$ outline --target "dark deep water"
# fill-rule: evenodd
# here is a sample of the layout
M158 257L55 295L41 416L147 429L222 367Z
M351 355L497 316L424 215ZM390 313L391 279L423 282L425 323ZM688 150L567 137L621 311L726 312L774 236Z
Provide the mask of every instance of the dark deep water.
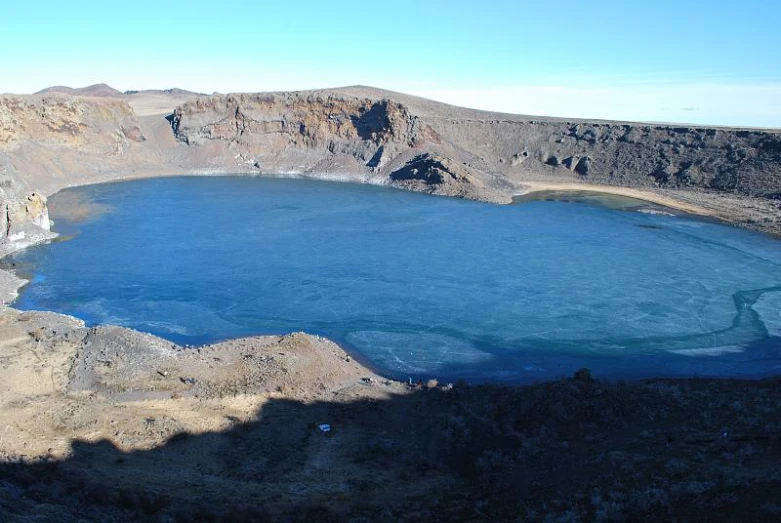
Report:
M593 197L579 198L580 202L536 201L504 206L430 196L377 187L303 180L236 177L183 177L106 184L66 190L49 199L56 230L72 238L29 249L10 259L34 278L14 306L23 309L46 309L75 315L91 323L115 323L156 334L179 343L199 344L239 336L303 330L333 338L381 372L395 376L483 379L519 382L570 375L581 366L610 377L673 376L759 376L781 372L781 241L709 221L646 213L651 206L609 198L595 205Z

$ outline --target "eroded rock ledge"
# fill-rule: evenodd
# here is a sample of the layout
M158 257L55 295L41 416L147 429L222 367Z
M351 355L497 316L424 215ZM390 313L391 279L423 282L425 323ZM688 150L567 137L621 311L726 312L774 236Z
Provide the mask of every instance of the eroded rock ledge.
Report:
M461 158L461 153L451 147L428 125L424 123L403 104L387 99L360 98L333 94L286 93L257 95L221 95L193 101L180 106L169 118L174 136L181 142L195 148L218 144L224 155L236 158L244 167L262 172L292 172L315 175L331 173L374 183L385 183L425 192L500 202L506 202L509 197L486 189L490 176L484 171L470 172L469 176L440 177L437 172L468 171L467 167L452 167L459 163L447 155ZM415 183L410 183L409 168L416 170Z
M46 198L38 193L32 193L22 198L7 196L4 191L0 188L0 257L10 252L47 239L51 239L55 236L50 230L50 222Z

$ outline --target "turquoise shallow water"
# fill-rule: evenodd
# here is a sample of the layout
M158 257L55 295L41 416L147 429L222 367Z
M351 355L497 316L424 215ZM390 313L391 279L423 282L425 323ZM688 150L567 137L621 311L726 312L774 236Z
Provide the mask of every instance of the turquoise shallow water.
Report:
M521 382L565 376L584 366L601 375L615 377L670 376L759 376L781 372L781 242L767 236L693 218L649 214L643 205L623 210L582 198L571 201L530 201L505 207L368 186L300 180L236 177L159 178L65 190L50 199L55 229L71 239L29 249L8 260L34 277L15 305L22 309L49 309L78 316L90 323L114 323L150 332L180 343L197 344L246 335L305 331L331 337L383 373L397 377L429 377ZM85 219L77 210L99 211Z

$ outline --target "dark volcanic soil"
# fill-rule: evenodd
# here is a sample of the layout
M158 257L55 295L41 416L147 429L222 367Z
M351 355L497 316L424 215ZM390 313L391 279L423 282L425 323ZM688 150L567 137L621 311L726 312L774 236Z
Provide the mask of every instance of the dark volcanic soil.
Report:
M626 383L602 382L583 370L566 380L519 388L431 383L410 385L386 380L363 368L331 342L305 335L243 339L187 351L157 338L114 327L86 329L66 317L49 314L8 312L3 316L2 405L0 412L0 520L5 521L634 521L777 521L781 514L781 411L781 380L653 380Z

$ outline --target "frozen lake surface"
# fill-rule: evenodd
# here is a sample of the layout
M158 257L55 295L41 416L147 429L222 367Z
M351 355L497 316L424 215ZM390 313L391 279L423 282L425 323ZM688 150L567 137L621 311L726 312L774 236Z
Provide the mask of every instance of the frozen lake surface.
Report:
M50 198L55 230L70 238L20 252L9 261L34 278L14 306L23 309L46 309L76 315L91 324L113 323L149 332L179 343L198 344L240 336L301 331L328 336L381 372L396 377L490 380L524 382L570 375L580 367L589 367L597 375L615 377L672 376L760 376L781 371L781 242L767 236L688 217L657 214L651 205L613 198L574 197L567 201L531 201L503 206L419 194L371 186L302 180L240 177L182 177L105 184L66 190Z

